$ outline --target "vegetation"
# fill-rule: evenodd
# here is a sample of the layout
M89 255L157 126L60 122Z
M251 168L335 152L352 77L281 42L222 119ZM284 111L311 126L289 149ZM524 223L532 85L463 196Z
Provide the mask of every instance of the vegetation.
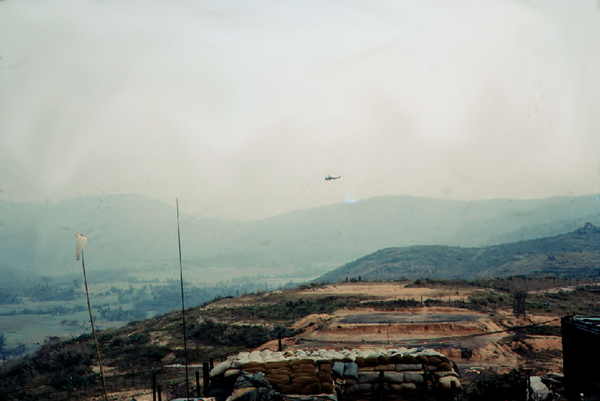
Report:
M281 303L277 302L272 302L277 298L266 300L257 304L215 309L208 312L209 316L222 319L237 320L254 319L283 322L296 320L311 314L320 313L326 313L330 314L342 307L354 306L358 304L358 298L346 299L342 299L339 297L328 296L315 299L306 299L302 298L283 300Z
M361 277L362 281L379 280L397 280L404 278L416 279L423 277L450 279L456 278L465 279L473 279L489 277L501 277L521 275L551 274L561 277L596 277L600 275L600 270L597 266L600 261L600 229L587 222L584 227L570 233L557 236L481 248L466 248L443 246L416 246L401 248L387 248L361 258L329 272L314 281L332 283L342 282L348 278Z
M494 401L504 401L508 400L519 401L525 401L526 395L527 379L532 373L520 367L507 373L502 374L491 372L482 372L482 376L475 381L466 384L461 397L462 401L475 401L479 400Z
M83 342L77 339L63 340L56 338L49 338L35 354L5 363L0 370L0 389L11 389L36 386L36 384L49 383L41 392L48 393L55 391L70 391L93 384L96 376L91 370L94 352L91 342Z
M421 279L405 285L438 288L442 292L453 294L458 290L470 289L471 296L464 299L448 298L383 300L377 296L339 295L333 296L320 293L321 284L311 283L299 289L237 297L216 297L199 308L187 309L188 361L193 365L226 355L256 348L276 338L280 332L285 337L300 334L290 328L292 323L310 314L335 314L337 310L351 308L372 308L382 310L392 310L433 306L448 306L466 308L493 313L497 309L512 310L515 294L519 291L526 292L525 309L527 313L558 315L571 312L586 313L597 311L600 296L594 283L579 281L579 286L560 290L568 281L563 278L518 276L496 279L480 279L473 281L454 279L435 280ZM91 368L97 366L91 335L87 334L67 340L50 339L33 355L8 361L0 366L0 388L7 390L13 399L66 399L86 389L91 390L100 385L96 371ZM100 331L98 337L103 363L111 368L110 375L138 375L158 372L166 376L163 368L166 364L183 363L181 316L178 311L143 320L132 322L118 329ZM521 399L511 395L510 382L519 388L521 370L516 370L507 375L486 374L481 382L466 389L464 399L469 400L482 399L488 392L495 395L489 399ZM525 361L533 357L545 359L558 357L550 351L543 354L533 352L523 340L536 335L559 335L558 327L539 325L518 330L505 340L517 343L518 351ZM137 290L123 290L123 297L134 297ZM182 380L179 375L172 383L175 388ZM34 386L26 391L15 390Z
M208 318L197 325L190 326L190 337L196 341L204 345L219 346L253 348L257 347L278 337L279 332L284 337L296 335L295 331L288 330L284 327L279 326L274 328L260 325L244 325L234 324L232 325L216 322Z

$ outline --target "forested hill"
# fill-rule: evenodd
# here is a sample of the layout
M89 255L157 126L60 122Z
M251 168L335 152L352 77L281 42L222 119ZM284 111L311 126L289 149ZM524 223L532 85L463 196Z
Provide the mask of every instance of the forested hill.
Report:
M497 277L526 274L553 274L565 276L587 276L600 274L600 229L589 222L583 227L563 235L478 248L469 248L442 246L419 246L386 248L346 264L339 268L335 269L315 280L319 282L337 282L360 277L364 280L380 279L419 278L457 278L470 279L486 277Z

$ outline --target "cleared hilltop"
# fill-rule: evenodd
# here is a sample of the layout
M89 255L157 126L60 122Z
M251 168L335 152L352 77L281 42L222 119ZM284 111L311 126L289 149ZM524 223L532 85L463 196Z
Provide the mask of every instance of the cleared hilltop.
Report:
M521 364L532 372L556 371L562 365L559 316L575 313L591 314L600 312L600 305L592 301L597 297L597 283L588 281L569 286L569 279L527 278L521 277L470 282L457 280L442 282L353 283L332 285L308 285L303 288L221 299L187 310L188 354L193 390L195 386L193 371L202 369L198 364L242 351L277 347L277 334L282 333L284 350L307 349L374 349L390 347L432 348L455 360L461 368L464 382L475 379L471 367L493 367L498 371L508 371ZM121 328L102 331L98 337L112 399L130 400L133 395L139 401L152 399L151 388L152 373L157 373L158 383L173 396L181 396L185 384L181 314L175 312L128 324ZM73 339L50 339L35 354L3 363L0 367L0 398L15 399L86 399L102 394L92 337L87 334ZM514 291L527 291L526 318L512 316Z

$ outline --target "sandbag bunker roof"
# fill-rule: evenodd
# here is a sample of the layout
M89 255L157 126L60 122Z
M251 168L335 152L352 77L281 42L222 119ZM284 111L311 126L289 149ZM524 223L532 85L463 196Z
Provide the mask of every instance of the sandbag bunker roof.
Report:
M336 400L341 399L349 401L369 399L378 396L387 401L396 401L421 399L425 391L430 399L449 399L462 390L458 370L455 364L444 355L431 349L416 349L398 348L394 349L360 350L301 350L276 352L266 349L261 351L245 352L240 353L215 366L210 372L209 396L224 401L244 401L318 399Z

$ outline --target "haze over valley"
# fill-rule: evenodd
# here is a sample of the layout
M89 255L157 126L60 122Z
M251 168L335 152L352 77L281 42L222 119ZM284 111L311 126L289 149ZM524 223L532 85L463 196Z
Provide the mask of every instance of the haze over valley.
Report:
M120 377L148 368L174 391L165 400L182 396L182 377L174 370L188 361L186 337L192 363L234 352L272 347L278 335L287 337L286 347L378 347L392 344L439 347L471 367L475 363L504 368L542 358L541 370L555 368L561 361L557 326L536 327L575 313L599 313L597 293L600 261L600 33L600 3L596 0L452 0L277 1L273 0L115 0L0 0L0 399L83 399L99 395L100 352L107 356L114 392L127 399L149 400L149 394L122 392ZM456 339L452 347L435 338L457 330L484 338ZM334 388L331 375L320 388ZM181 319L184 300L190 320ZM528 333L511 331L530 324ZM415 310L423 319L413 326ZM76 242L84 253L76 259Z

